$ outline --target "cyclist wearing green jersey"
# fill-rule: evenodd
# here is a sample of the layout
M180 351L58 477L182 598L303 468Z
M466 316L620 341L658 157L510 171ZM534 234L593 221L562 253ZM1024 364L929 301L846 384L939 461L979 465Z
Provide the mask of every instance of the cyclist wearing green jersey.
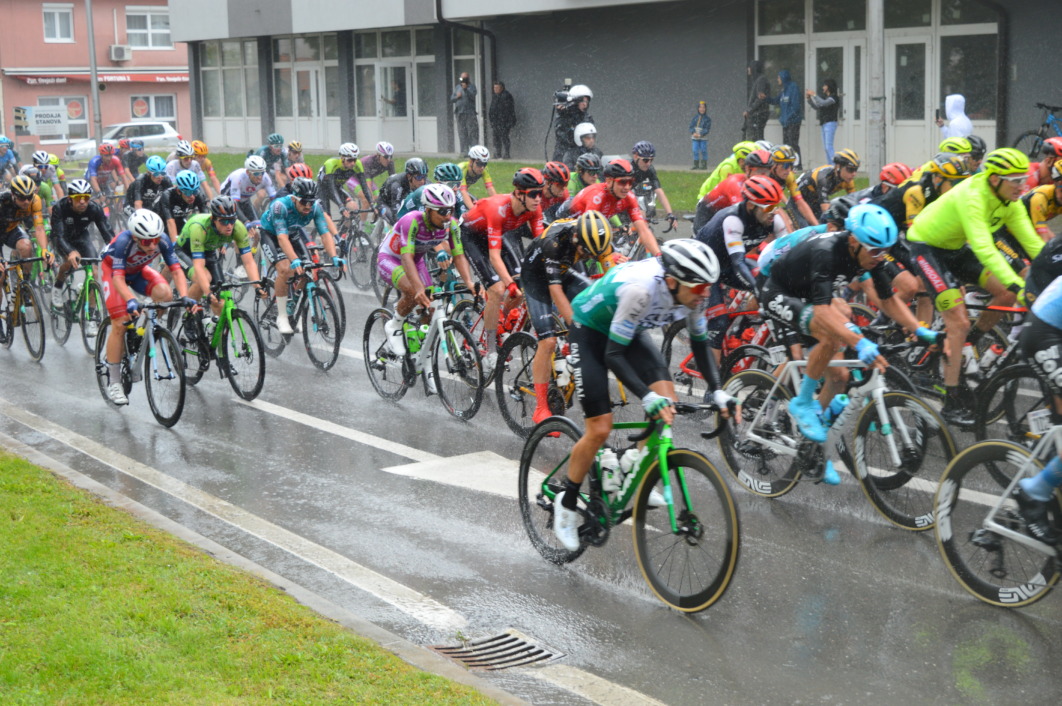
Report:
M192 284L189 290L189 296L197 300L210 292L212 280L224 281L219 266L217 252L222 246L233 246L238 248L242 265L246 270L249 280L255 281L260 279L256 261L251 251L251 244L246 226L237 220L236 205L228 195L219 195L209 202L210 213L191 216L185 223L177 240L178 254L184 265L189 259L194 269L191 274ZM210 302L214 315L220 314L220 302L214 295L210 295ZM261 293L261 285L256 285L256 289Z
M1014 268L1025 268L1019 257L1009 258L996 248L993 234L1004 225L1031 260L1044 246L1019 198L1029 163L1024 154L1012 148L1001 148L989 153L984 159L984 172L965 179L925 208L913 222L907 234L912 256L938 311L942 314L947 332L944 377L947 392L942 415L949 423L968 426L974 422L970 405L959 399L958 386L962 360L961 350L969 335L972 345L1001 319L1002 312L987 311L982 314L972 332L961 288L964 284L978 285L992 293L992 305L1012 306L1016 299L1024 302L1024 279Z
M363 165L359 159L360 149L355 143L342 143L338 150L338 158L332 158L326 161L318 173L318 182L322 195L323 209L329 211L331 203L335 203L341 210L342 215L359 208L367 209L371 206L366 195L371 193L366 181ZM343 187L351 179L355 179L361 188L358 197L360 204Z

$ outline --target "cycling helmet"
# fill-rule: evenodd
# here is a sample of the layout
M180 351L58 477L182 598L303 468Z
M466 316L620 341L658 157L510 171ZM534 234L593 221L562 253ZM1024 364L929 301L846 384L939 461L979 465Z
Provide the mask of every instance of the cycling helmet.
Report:
M338 149L338 153L341 158L352 159L357 159L360 154L360 148L354 143L347 142L340 145Z
M1052 180L1056 182L1062 180L1062 162L1056 161L1052 166L1051 170L1051 174Z
M300 177L293 180L289 188L291 195L296 199L303 201L311 201L317 198L318 192L318 188L317 184L314 180L309 178Z
M1009 175L1025 174L1029 168L1028 158L1022 153L1014 148L1004 147L988 153L985 158L983 164L984 169L988 174Z
M411 175L418 175L426 178L428 171L427 163L421 158L414 157L406 161L404 167L404 173Z
M665 242L661 247L661 261L665 274L685 284L715 283L719 278L720 267L716 256L709 245L694 239L676 239Z
M209 207L212 218L235 218L237 215L236 207L234 201L227 195L222 194L212 199L209 203Z
M191 143L185 140L182 140L177 143L175 151L177 158L185 158L193 156L194 150Z
M376 144L375 149L378 155L385 157L392 157L394 153L394 147L389 142L381 141Z
M437 210L447 208L453 208L456 203L456 196L453 190L444 184L438 183L435 183L425 186L421 194L422 205L423 209Z
M938 152L967 155L972 151L972 147L970 143L966 138L960 137L950 137L943 140L938 146Z
M469 149L468 154L469 159L484 162L489 162L490 158L489 150L484 145L475 145Z
M931 173L939 175L947 179L960 179L968 177L970 174L965 159L959 155L942 152L940 152L926 165L926 169Z
M33 164L40 166L48 164L49 160L49 154L43 150L39 150L32 154L32 160Z
M302 142L297 140L293 140L287 144L289 151L298 152L302 153L303 149Z
M193 152L196 156L205 156L209 153L209 149L205 142L199 140L191 141L191 145Z
M12 144L11 139L5 135L0 135L0 145L9 146L9 148Z
M135 210L128 220L128 229L132 236L137 239L144 239L159 238L164 231L164 225L160 216L153 211L142 208Z
M130 148L134 150L139 150L144 149L144 144L143 140L139 139L130 139L129 144Z
M130 148L129 140L124 138L123 138L118 141L118 146L119 150L125 151Z
M595 210L587 210L579 216L576 223L578 236L578 241L591 257L598 258L610 249L612 233L609 221L603 214Z
M565 185L569 182L571 174L569 168L562 162L547 162L542 171L544 177L546 181Z
M773 152L775 146L770 141L764 140L759 140L754 143L755 149L764 149L769 152Z
M739 159L744 159L753 151L757 148L756 143L749 141L743 141L735 144L732 148L732 153Z
M1041 149L1041 154L1047 156L1062 157L1062 137L1051 137L1044 140Z
M174 180L176 187L183 193L187 195L192 195L198 192L200 187L201 181L198 175L194 172L190 170L180 170L177 174Z
M845 148L836 152L833 159L834 164L843 167L848 167L854 169L858 169L860 165L860 159L857 153L853 149Z
M70 182L67 187L67 194L71 196L74 195L92 195L92 190L91 183L87 180L79 178Z
M985 140L975 135L970 135L966 138L970 144L972 149L971 156L976 160L981 160L987 151L987 145Z
M791 165L795 164L797 157L795 150L791 147L787 145L777 145L771 153L772 161L777 164L787 164Z
M19 169L19 174L27 176L39 183L40 175L40 171L37 166L30 164L26 164Z
M834 200L823 215L822 220L829 224L831 223L843 228L850 210L854 204L848 197L841 197Z
M268 135L266 140L267 144L272 145L283 145L284 141L283 136L275 132Z
M768 151L759 149L751 152L745 157L745 166L753 168L764 168L769 167L772 163L772 156Z
M544 188L544 178L541 172L536 168L525 167L517 171L514 175L512 182L515 189L521 191Z
M267 168L266 164L263 158L257 155L250 155L245 159L244 166L245 171L254 174L254 173L261 174L265 172Z
M770 206L779 204L783 198L783 192L779 184L772 178L768 176L754 176L745 180L741 193L745 200L757 206Z
M148 172L153 175L163 175L166 171L166 162L161 156L153 155L146 160L145 165Z
M636 142L632 149L632 153L634 156L647 159L655 157L655 147L649 141L641 140L643 141Z
M574 139L577 145L581 144L582 138L586 136L596 136L597 132L596 127L593 123L588 122L578 123L574 129Z
M591 99L593 98L593 94L590 88L585 85L579 84L571 87L568 91L569 101L577 101L583 98Z
M612 160L605 166L603 171L606 178L626 178L633 177L633 168L629 160L618 158Z
M60 162L59 158L56 154L49 153L48 163L53 166L59 166Z
M297 163L290 166L286 171L287 176L291 180L298 178L313 178L313 173L310 167L304 163Z
M25 175L18 175L11 180L10 185L10 190L14 195L24 197L31 197L37 192L37 184L33 179Z
M889 248L896 244L898 237L898 229L894 220L890 213L882 207L874 204L863 203L851 208L845 221L845 228L851 234L862 244L869 248Z
M595 154L591 153L587 153L579 156L576 162L576 167L578 171L602 172L602 165L599 157Z
M450 162L446 162L436 166L433 172L433 178L436 183L457 183L463 180L464 176L460 168L457 164Z
M98 151L101 156L112 156L114 153L114 145L110 143L105 142L99 146Z
M913 171L906 164L896 162L885 165L882 169L879 176L881 182L896 186L911 177Z

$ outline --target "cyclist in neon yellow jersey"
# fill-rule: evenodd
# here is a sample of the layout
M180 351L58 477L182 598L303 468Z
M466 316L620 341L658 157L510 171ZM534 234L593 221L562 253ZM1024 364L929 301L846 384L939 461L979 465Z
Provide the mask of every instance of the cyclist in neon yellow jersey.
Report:
M702 184L698 192L698 201L701 200L730 174L742 173L744 169L743 161L756 147L755 143L748 141L743 141L734 145L732 149L732 155L721 162Z
M1001 312L984 312L971 332L961 286L975 283L993 294L992 305L1011 306L1017 300L1024 304L1024 278L1016 269L1025 270L1020 257L1009 258L995 247L994 233L1004 225L1031 260L1044 246L1019 198L1029 164L1024 154L1012 148L1002 148L989 153L984 160L984 172L965 179L925 208L914 220L907 234L912 257L938 310L942 313L947 333L944 377L947 394L942 414L946 421L959 425L971 425L973 420L969 405L959 399L958 386L962 360L962 348L969 334L973 344L1002 318Z

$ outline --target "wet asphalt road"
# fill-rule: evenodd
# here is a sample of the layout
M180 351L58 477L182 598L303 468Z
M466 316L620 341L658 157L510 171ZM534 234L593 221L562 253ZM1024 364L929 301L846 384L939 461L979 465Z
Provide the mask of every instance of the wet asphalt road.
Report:
M700 615L685 616L663 607L650 593L635 564L628 527L616 527L606 548L589 551L573 565L558 568L542 560L526 538L515 500L487 492L380 471L417 461L369 437L367 444L287 417L286 409L444 458L485 450L515 460L522 446L499 418L491 389L478 416L469 424L455 420L417 388L398 404L382 402L372 389L360 358L362 326L375 300L348 292L346 353L327 375L314 370L299 343L288 348L279 360L269 359L262 401L273 411L242 405L213 370L189 393L183 418L171 431L156 425L139 384L128 407L118 412L105 405L96 388L89 358L75 336L61 349L51 338L42 364L29 362L21 340L0 355L7 367L0 406L0 430L391 631L422 645L454 644L461 637L484 637L515 628L565 655L560 661L668 704L732 703L1014 703L1055 699L1062 690L1062 592L1024 610L995 609L968 596L947 572L930 533L905 533L879 518L849 475L838 488L803 484L784 498L769 502L730 484L741 511L743 550L732 587L719 603ZM123 470L124 456L287 531L427 596L458 619L426 619L362 589L267 533L254 533ZM585 699L541 680L532 669L491 672L485 678L535 703L586 703ZM721 463L715 443L678 438ZM453 478L477 486L468 466L456 462ZM86 452L82 437L102 444L120 456ZM635 704L630 693L602 701Z

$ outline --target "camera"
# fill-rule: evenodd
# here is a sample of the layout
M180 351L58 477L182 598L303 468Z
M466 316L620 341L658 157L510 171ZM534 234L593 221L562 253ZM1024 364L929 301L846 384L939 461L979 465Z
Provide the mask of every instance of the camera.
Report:
M554 106L557 107L569 104L570 102L569 91L572 85L572 78L565 78L563 88L553 93Z

